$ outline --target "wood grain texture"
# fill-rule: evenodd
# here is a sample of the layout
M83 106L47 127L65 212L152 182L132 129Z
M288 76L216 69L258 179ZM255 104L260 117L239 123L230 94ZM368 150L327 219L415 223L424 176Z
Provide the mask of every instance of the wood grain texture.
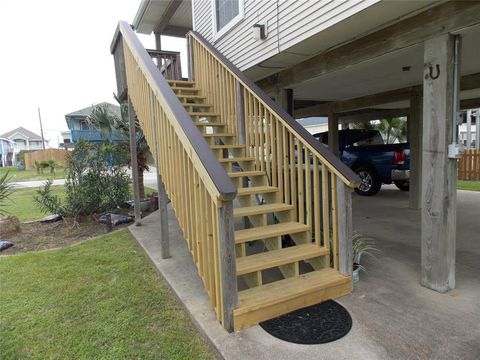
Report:
M443 35L425 42L424 65L423 110L423 134L422 187L421 235L421 284L438 292L445 292L455 288L455 252L456 230L456 194L457 160L448 158L448 144L453 141L452 129L453 123L453 93L454 89L453 78L453 49L454 39L452 35ZM429 74L429 66L436 67L438 63L440 71L437 78L432 78Z

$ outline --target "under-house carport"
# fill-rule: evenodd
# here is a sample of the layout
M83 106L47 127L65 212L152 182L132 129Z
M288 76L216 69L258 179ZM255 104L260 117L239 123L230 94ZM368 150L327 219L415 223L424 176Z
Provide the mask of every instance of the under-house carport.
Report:
M457 146L457 123L459 110L480 107L480 63L478 59L478 45L480 41L480 21L477 10L478 4L471 4L454 12L448 12L440 6L435 10L418 14L379 31L326 51L257 82L265 90L275 97L297 118L313 116L329 116L329 146L334 150L338 149L338 124L403 116L407 116L411 161L410 193L384 198L397 211L372 213L372 217L379 216L378 222L400 219L408 209L414 209L415 225L419 231L420 267L419 280L423 286L441 292L446 292L455 288L456 240L460 234L457 230L457 193L456 189L457 165L460 150ZM471 216L460 219L463 227L478 230L479 203ZM397 197L406 197L408 206L397 208ZM390 238L398 236L398 229L391 227ZM372 200L372 206L377 199L360 199L359 205ZM281 52L274 60L276 64L281 63ZM295 50L301 53L301 43ZM267 60L261 65L268 68Z

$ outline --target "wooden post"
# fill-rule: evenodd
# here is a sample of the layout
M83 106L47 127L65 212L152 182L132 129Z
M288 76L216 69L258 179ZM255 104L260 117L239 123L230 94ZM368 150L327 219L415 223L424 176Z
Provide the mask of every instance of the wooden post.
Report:
M279 89L276 94L275 99L276 101L289 115L294 116L294 104L293 89Z
M161 50L161 34L157 32L154 32L155 40L156 51L157 50Z
M409 207L412 209L421 209L421 190L422 168L422 135L423 131L422 110L422 96L417 92L413 92L410 99L410 110L407 122L410 148L410 170L409 193Z
M157 124L158 120L156 114L157 103L156 102L155 95L151 91L151 102L152 124L154 143L153 149L156 172L158 195L158 212L160 220L160 250L162 259L170 258L168 223L168 214L167 209L168 199L162 178L160 174L160 169L158 159L159 159L158 152L158 141L157 136L158 128Z
M480 148L480 108L476 110L476 123L475 121L476 130L475 147L478 151Z
M448 145L454 141L454 109L458 109L458 104L454 104L454 98L457 87L454 80L455 66L454 35L447 34L425 41L424 54L423 111L423 139L422 184L421 241L421 282L423 286L441 292L447 292L455 287L455 253L456 231L456 192L457 160L448 157Z
M130 97L128 97L128 104L129 126L130 153L131 157L131 164L133 184L134 196L134 203L135 223L136 227L141 225L140 202L139 182L138 177L137 145L136 140L136 132L135 121L136 115Z
M331 152L332 151L337 157L339 154L339 141L338 120L338 116L334 113L331 110L328 115L328 146Z
M219 250L220 252L220 264L222 291L223 313L223 323L224 327L227 331L232 332L234 328L233 311L236 307L238 303L238 295L236 271L236 256L235 251L234 228L233 205L233 201L224 201L218 211Z
M471 129L471 124L472 112L471 110L467 110L466 115L466 132L467 130L466 139L466 149L470 149L471 147L472 138Z
M353 270L353 260L352 237L352 190L345 185L338 177L336 178L338 217L338 242L339 264L339 272L344 275L348 276L352 276ZM353 278L352 280L352 287L353 285Z

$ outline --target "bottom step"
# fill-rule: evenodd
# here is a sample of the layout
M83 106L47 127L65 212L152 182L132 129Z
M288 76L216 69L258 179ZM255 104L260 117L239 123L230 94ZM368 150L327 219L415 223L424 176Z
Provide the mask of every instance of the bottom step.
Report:
M315 271L295 277L285 279L239 292L239 302L238 306L234 311L234 329L235 331L245 328L290 312L298 309L319 303L329 299L337 298L349 294L352 290L352 283L350 277L342 275L333 269L324 269L319 271Z

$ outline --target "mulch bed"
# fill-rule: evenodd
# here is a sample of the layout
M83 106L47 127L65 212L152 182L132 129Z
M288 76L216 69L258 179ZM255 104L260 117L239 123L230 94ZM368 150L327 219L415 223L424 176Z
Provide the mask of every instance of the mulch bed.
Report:
M45 250L63 247L84 241L90 238L106 233L106 225L91 221L79 224L74 226L66 223L63 220L52 223L44 223L36 222L22 223L20 232L2 237L2 240L8 241L14 243L14 246L0 252L0 255L9 255L23 252ZM122 227L122 225L114 228L115 229ZM125 224L123 227L129 225Z

